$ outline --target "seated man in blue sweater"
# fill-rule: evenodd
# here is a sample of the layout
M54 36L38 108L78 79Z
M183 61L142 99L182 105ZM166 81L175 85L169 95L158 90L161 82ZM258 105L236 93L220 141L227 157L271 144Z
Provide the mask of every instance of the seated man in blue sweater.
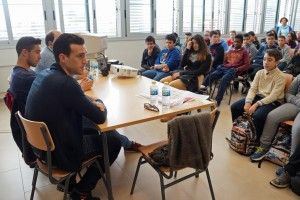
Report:
M82 162L96 155L103 155L102 138L98 133L96 129L84 129L83 121L85 119L96 124L104 123L107 116L107 111L102 101L95 98L86 96L83 92L78 83L72 76L75 75L82 75L87 62L86 55L87 52L82 38L73 34L63 34L55 41L53 49L56 63L51 66L49 70L44 70L38 74L31 86L28 96L25 109L25 115L28 119L36 121L42 121L46 123L49 129L56 147L52 154L52 159L53 165L64 170L71 171L78 171ZM91 196L91 192L95 187L101 176L99 170L94 166L90 166L80 181L73 186L71 196L72 200L93 199L98 199ZM107 137L109 160L111 165L119 154L121 143L118 137L118 132L112 131L107 133ZM46 161L46 152L37 152L39 159ZM103 159L99 160L103 169Z
M180 62L180 56L181 56L180 52L178 48L175 48L176 40L175 36L173 34L169 34L165 36L166 42L166 48L161 51L158 57L155 62L155 65L150 68L150 70L148 70L142 73L142 75L151 79L158 81L162 80L161 79L170 75L170 71L177 70L179 66Z

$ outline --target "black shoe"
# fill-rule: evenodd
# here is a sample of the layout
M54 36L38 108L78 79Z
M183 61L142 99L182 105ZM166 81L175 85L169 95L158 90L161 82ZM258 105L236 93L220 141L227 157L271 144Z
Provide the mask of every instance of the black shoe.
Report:
M73 200L99 200L101 199L97 197L93 197L91 193L92 192L87 193L83 193L79 192L78 191L74 189L70 195L70 199Z

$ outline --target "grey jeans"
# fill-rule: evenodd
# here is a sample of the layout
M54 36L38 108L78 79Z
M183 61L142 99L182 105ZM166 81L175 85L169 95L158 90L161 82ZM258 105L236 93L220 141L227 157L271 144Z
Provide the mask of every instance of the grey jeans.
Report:
M288 120L294 120L294 123L292 129L292 138L291 153L293 153L297 145L300 145L300 109L295 105L290 103L286 103L270 112L267 117L263 131L263 132L260 139L260 143L262 147L270 147L275 136L279 125L282 122Z

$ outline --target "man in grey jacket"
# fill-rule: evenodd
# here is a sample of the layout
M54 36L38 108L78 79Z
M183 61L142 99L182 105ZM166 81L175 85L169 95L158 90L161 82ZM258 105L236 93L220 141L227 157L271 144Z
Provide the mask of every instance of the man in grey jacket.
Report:
M285 36L282 35L278 37L278 49L281 53L282 55L282 59L279 61L278 68L282 71L286 68L291 59L290 55L289 54L290 47L286 44L286 40Z
M264 127L263 132L260 138L260 146L253 155L250 156L251 160L256 161L263 159L266 154L271 146L273 140L276 134L277 129L280 123L289 120L294 120L294 123L292 127L292 139L291 154L293 154L295 150L296 146L300 144L300 86L300 75L298 75L293 81L286 95L286 101L288 102L275 109L268 114L266 122Z
M50 68L51 65L55 63L55 60L53 52L53 45L55 41L61 34L61 32L57 31L51 31L46 35L45 40L46 47L42 50L41 55L41 59L40 61L36 67L36 72L42 71L43 70L47 68Z

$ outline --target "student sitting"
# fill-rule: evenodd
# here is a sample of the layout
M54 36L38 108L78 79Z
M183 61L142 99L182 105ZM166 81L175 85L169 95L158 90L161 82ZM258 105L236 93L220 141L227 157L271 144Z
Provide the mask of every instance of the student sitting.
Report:
M276 171L276 178L270 181L270 184L278 188L284 188L288 187L291 183L291 178L294 177L298 175L299 177L300 169L300 143L297 143L295 147L293 148L295 149L292 153L287 164L285 166L281 167L279 167ZM299 183L297 181L297 186L294 186L295 187L294 190L297 190L297 194L300 195L300 188L298 187L297 187ZM299 120L298 122L298 127L299 125Z
M251 63L253 59L256 55L258 51L255 46L251 41L250 39L250 35L247 33L243 35L243 47L247 50L249 54L250 61Z
M202 36L198 35L193 36L191 41L188 42L184 55L182 59L179 71L174 71L172 75L161 79L161 82L168 82L170 86L180 89L184 90L188 90L193 92L198 91L198 75L205 75L209 69L211 62L211 56L209 52L206 44Z
M139 70L139 74L143 73L145 71L150 69L155 64L155 60L156 60L160 52L160 49L158 45L156 45L155 40L155 38L151 36L148 36L145 40L145 42L147 46L148 47L144 50L141 63L141 67Z
M213 63L212 64L212 71L209 73L212 73L219 65L223 64L224 60L224 49L221 43L220 42L220 35L215 31L211 31L210 34L211 41L210 42L209 49L212 56Z
M295 52L294 50L294 55L290 61L287 66L283 71L289 74L291 74L295 77L299 75L300 73L300 53L298 49L300 47L296 47Z
M181 53L184 54L187 47L188 42L191 41L192 37L192 33L190 32L186 32L185 34L184 43L181 48Z
M36 158L29 144L25 140L23 142L22 133L18 124L15 117L15 112L20 111L24 116L25 110L26 100L33 81L35 80L36 74L30 67L35 67L39 61L41 57L40 56L41 49L40 45L42 40L32 37L23 37L18 40L16 45L16 49L18 56L17 64L13 69L11 76L10 85L8 91L12 94L14 99L11 112L10 122L13 138L20 150L23 154L26 164L32 167L34 166L33 163L35 162ZM25 150L25 152L22 151Z
M278 62L281 58L281 53L276 49L268 49L265 53L263 63L264 69L257 72L250 88L246 97L246 98L240 100L231 105L232 120L234 120L245 112L246 112L252 115L254 124L256 128L256 132L258 139L262 133L263 129L268 113L276 108L280 105L284 98L285 78L284 73L280 71L277 67Z
M260 48L260 44L259 41L258 41L256 36L254 32L253 31L249 31L248 33L250 36L250 40L255 46L257 50Z
M224 40L226 39L221 38L221 34L220 30L215 30L219 35L220 41L219 41L224 49L224 52L227 52L228 51L229 47L226 41Z
M208 47L209 45L210 47L210 39L211 35L210 37L210 31L205 31L204 34L204 39Z
M35 71L38 72L39 72L47 68L51 68L50 67L54 62L55 64L55 59L53 53L53 45L55 41L61 34L61 32L57 31L51 31L46 35L45 40L46 47L44 47L41 53L41 59L37 65Z
M273 110L268 114L264 128L262 134L260 138L260 146L255 152L255 153L250 156L250 159L254 161L258 161L264 158L265 155L268 151L276 134L277 129L281 122L289 120L294 120L294 124L292 128L292 153L295 150L296 144L300 144L300 113L299 115L300 109L300 74L293 81L286 95L286 103Z
M253 80L255 75L259 70L263 69L263 61L264 55L267 49L276 49L277 47L277 45L275 43L275 35L272 33L267 33L266 40L266 44L261 44L260 49L259 49L257 54L256 55L253 59L253 63L250 67L249 72L251 81L252 80Z
M230 31L230 37L227 41L227 45L230 47L233 45L234 41L234 39L237 34L235 30L231 30L233 31Z
M297 37L295 31L292 31L288 33L286 41L288 46L292 49L296 48L297 44L296 39L297 41Z
M282 35L278 37L278 51L279 49L282 55L282 59L279 61L278 68L282 71L284 71L291 59L289 52L290 51L290 47L286 44L285 43L285 36Z
M224 63L222 65L218 66L216 70L211 74L207 75L203 84L205 87L209 86L209 81L213 82L220 79L220 82L217 95L216 97L217 105L219 106L223 98L226 88L230 82L231 81L233 80L235 76L240 74L244 72L248 69L250 63L249 56L248 52L247 51L244 47L242 47L243 40L243 36L239 33L235 38L234 43L234 47L229 50L225 55Z
M170 71L177 70L180 63L180 51L175 46L176 39L174 35L173 34L169 34L165 36L166 42L166 48L161 51L155 62L155 65L150 68L150 70L148 70L142 73L142 75L151 79L158 81L162 80L161 79L170 75Z

